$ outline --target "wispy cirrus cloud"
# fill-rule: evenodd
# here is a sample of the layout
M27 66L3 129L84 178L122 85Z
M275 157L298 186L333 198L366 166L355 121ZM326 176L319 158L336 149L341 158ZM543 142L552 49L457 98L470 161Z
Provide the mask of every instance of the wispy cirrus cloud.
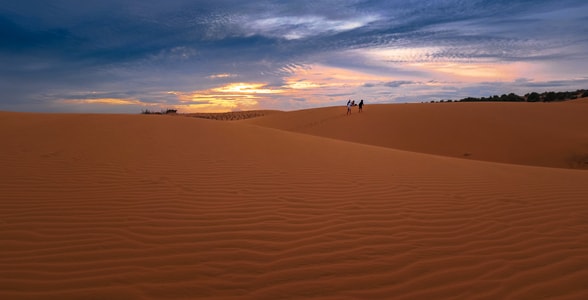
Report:
M360 28L379 19L376 15L371 15L342 19L329 19L323 16L309 15L304 16L287 16L271 17L246 21L245 25L252 34L258 34L290 40L295 40L304 38L329 34L334 34Z

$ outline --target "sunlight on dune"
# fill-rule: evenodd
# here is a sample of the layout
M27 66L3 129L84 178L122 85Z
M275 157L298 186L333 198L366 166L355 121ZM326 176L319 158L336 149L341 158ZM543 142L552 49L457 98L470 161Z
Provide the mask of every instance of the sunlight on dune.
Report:
M136 114L69 114L0 112L0 167L0 299L453 299L588 299L588 198L587 103L480 103L368 105L364 112L346 116L344 106L283 112L258 111L212 115L143 116ZM265 94L170 92L169 97L185 97L190 110L208 110L269 96Z

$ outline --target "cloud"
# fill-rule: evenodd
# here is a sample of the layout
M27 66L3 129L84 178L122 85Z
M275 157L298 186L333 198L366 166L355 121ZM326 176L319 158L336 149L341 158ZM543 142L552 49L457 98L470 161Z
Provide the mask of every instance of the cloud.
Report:
M95 98L93 99L65 99L59 100L56 102L67 104L95 104L118 105L135 105L140 104L138 105L145 104L140 101L136 99L132 99L110 98Z
M563 88L565 90L574 90L574 87L588 87L588 77L583 78L564 80L537 81L531 79L521 80L516 80L513 85L519 88L537 89L541 91L554 88L559 89Z
M318 36L326 34L334 34L359 28L377 20L378 16L369 15L340 20L334 19L328 19L323 16L308 15L306 16L284 16L264 18L260 19L248 20L245 25L254 34L258 34L282 38L289 40L295 40L313 36Z
M374 83L367 83L363 84L363 87L372 88L370 87L382 86L391 88L395 88L400 87L404 85L416 84L418 82L402 80L397 80L395 81L384 82Z
M185 111L216 112L231 110L232 111L256 108L260 100L266 97L270 94L280 94L285 90L269 88L265 83L250 83L241 82L237 83L232 83L205 90L199 90L187 92L173 91L167 93L178 98L179 103L174 107L181 108Z
M69 0L42 1L22 0L3 3L0 7L0 58L0 109L45 111L93 109L135 112L142 105L186 105L189 95L200 94L199 100L194 100L192 110L204 107L208 110L259 107L290 109L335 104L343 97L368 97L379 102L410 101L431 97L484 93L501 89L564 89L585 88L585 81L579 80L588 66L588 41L584 36L588 29L588 2L577 0L512 1L407 0L281 1L190 0L146 1L112 0L84 2ZM217 89L235 87L238 83L263 85L237 92ZM533 77L533 81L515 83L516 78ZM210 103L207 97L219 99Z
M236 77L236 75L234 74L223 73L221 74L216 74L207 76L207 78L213 79L226 78Z

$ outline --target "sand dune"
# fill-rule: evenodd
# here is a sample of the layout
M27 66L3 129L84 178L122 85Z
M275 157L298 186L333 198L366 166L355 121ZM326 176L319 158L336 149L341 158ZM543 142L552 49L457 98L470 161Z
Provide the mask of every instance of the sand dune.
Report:
M176 114L172 114L172 116L182 116L199 118L228 121L241 120L266 116L277 113L281 111L269 110L253 110L251 111L241 111L221 113L198 113Z
M568 101L563 102L561 103L574 104L588 104L588 97L584 98L581 98Z
M588 171L503 164L416 153L368 145L383 135L367 132L367 128L385 128L399 141L404 134L378 113L405 122L426 117L407 129L416 134L448 125L433 111L450 107L440 103L411 118L386 107L367 106L365 114L343 119L332 108L312 110L299 113L309 120L314 113L321 118L312 129L300 129L296 113L275 114L252 120L288 129L331 137L327 138L237 122L145 115L80 115L0 113L1 164L0 181L0 299L197 299L440 299L586 299L588 271ZM571 123L583 124L572 115L555 124L549 133L572 129ZM343 136L344 129L361 127L367 144L352 136ZM462 106L472 120L481 106ZM454 129L457 136L473 132L465 124ZM518 112L515 105L499 116L505 119ZM538 122L521 120L522 127L534 127ZM404 113L413 112L412 105L399 106ZM477 150L458 148L478 156Z
M587 103L583 99L559 103L446 103L422 104L368 105L362 114L357 113L357 107L350 117L345 116L346 107L334 107L288 112L249 120L245 122L264 126L332 138L398 149L455 157L515 164L568 168L579 168L588 169L588 111L588 105L570 105L570 103Z

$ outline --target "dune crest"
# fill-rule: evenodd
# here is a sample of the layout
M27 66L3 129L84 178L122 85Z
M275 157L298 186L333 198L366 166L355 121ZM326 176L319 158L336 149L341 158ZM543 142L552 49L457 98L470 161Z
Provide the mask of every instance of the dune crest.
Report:
M241 111L221 113L194 113L178 114L174 116L182 116L198 118L227 121L242 120L254 118L271 115L272 114L278 113L281 111L269 110L253 110L249 111Z
M415 153L251 125L246 122L218 122L204 119L135 115L93 115L0 113L0 138L3 142L0 159L0 299L75 299L86 298L121 299L201 298L214 299L431 299L450 298L473 299L588 299L588 210L587 171L502 164ZM330 108L309 113L332 113Z
M346 117L344 106L287 112L244 121L250 124L348 141L385 147L438 155L496 162L537 166L588 169L588 105L573 105L569 103L584 103L586 99L555 103L443 103L366 105L363 113L358 113L356 107L351 116Z

